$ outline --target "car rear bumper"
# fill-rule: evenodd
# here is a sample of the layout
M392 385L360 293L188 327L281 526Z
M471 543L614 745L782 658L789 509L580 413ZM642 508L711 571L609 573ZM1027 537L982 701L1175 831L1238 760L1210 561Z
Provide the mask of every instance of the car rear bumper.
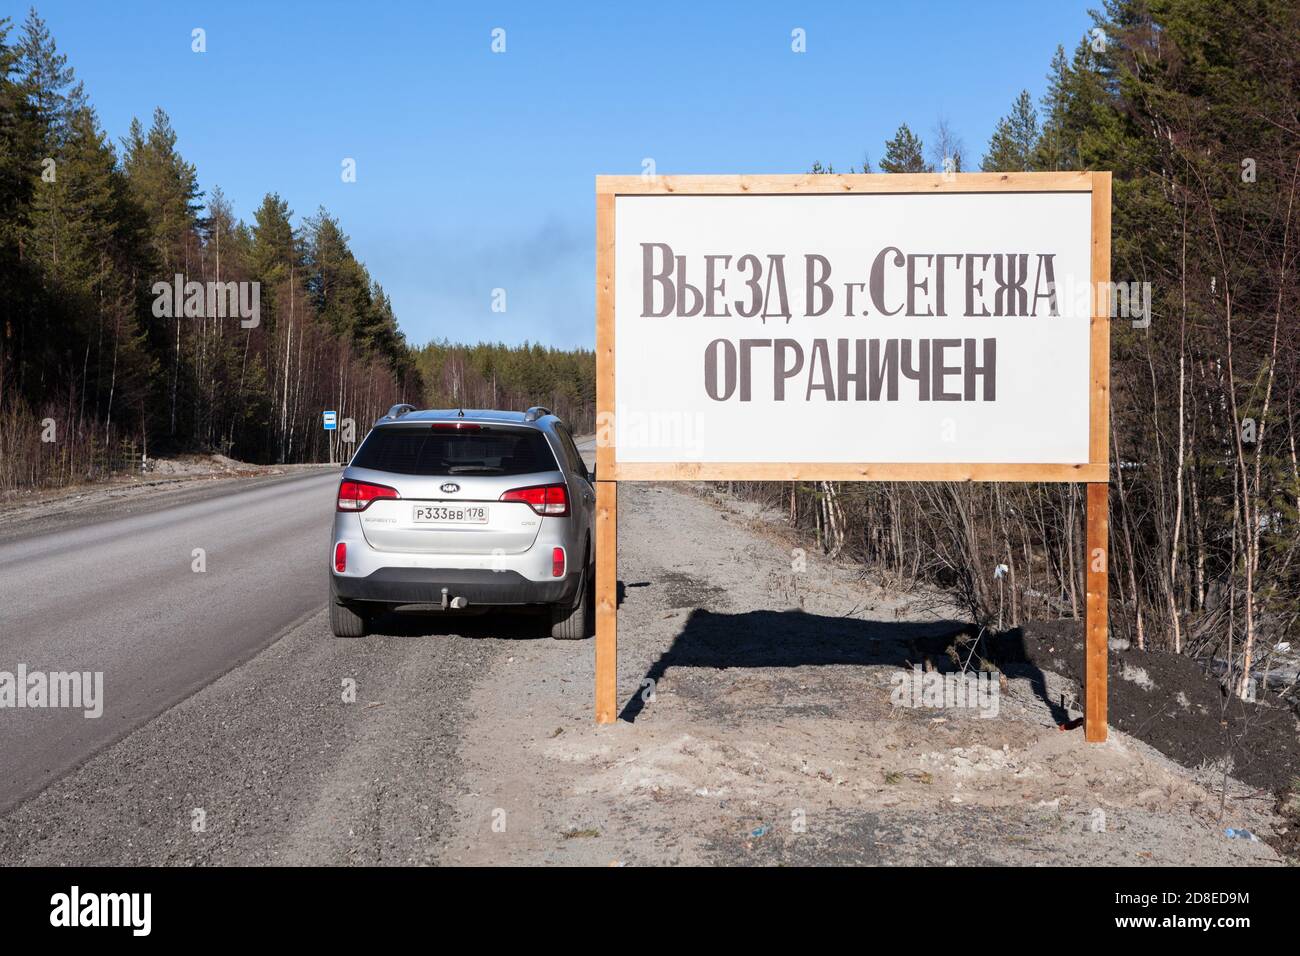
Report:
M335 594L343 600L379 602L397 604L442 604L444 587L448 598L463 597L472 605L499 606L538 604L572 604L582 575L578 570L562 578L535 582L512 570L391 567L379 569L365 576L331 575Z

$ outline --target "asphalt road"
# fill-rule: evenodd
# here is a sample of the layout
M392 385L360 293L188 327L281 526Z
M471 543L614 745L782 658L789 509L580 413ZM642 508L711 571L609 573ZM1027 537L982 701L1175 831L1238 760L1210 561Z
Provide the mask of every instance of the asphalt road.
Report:
M103 671L103 716L87 719L79 709L0 709L0 811L14 806L116 740L263 650L289 627L324 606L331 507L338 471L332 470L241 488L214 489L210 497L46 533L30 534L0 543L0 671ZM194 570L194 549L204 549L205 571Z
M44 514L39 520L0 535L0 670L103 672L103 714L89 719L80 708L0 709L0 814L33 796L72 769L256 655L325 607L333 496L340 471L330 468L288 478L234 481L206 487L201 483L157 498L89 506L84 521L69 513ZM594 437L576 442L589 466L594 464ZM471 631L511 633L510 625L470 624ZM195 570L195 549L203 549L203 571Z

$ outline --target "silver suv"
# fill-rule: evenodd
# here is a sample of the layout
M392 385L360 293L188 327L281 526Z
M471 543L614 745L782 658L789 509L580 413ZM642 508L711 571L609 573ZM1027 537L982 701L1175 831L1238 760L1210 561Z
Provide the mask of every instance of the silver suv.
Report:
M525 412L478 410L416 410L410 405L396 405L376 423L343 472L338 491L332 543L329 604L330 627L337 637L363 637L374 614L401 605L436 605L448 613L483 607L542 606L549 608L554 639L581 639L588 635L587 595L594 576L593 547L594 485L568 427L547 409L536 406Z

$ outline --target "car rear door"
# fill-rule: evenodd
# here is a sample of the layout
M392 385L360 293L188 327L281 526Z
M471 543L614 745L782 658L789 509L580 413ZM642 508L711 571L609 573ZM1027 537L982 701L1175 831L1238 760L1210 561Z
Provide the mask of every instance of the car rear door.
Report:
M543 435L536 428L506 424L420 421L376 427L352 461L348 475L395 489L400 498L375 500L359 515L364 536L371 546L382 551L434 554L482 555L523 553L533 545L545 518L524 501L501 502L503 493L521 487L563 482L563 476Z

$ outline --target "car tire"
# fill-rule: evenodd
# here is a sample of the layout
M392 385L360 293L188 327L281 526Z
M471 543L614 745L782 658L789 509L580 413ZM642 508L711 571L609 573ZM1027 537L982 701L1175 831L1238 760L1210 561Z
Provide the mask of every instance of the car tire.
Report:
M329 620L332 633L335 637L356 638L367 636L369 622L367 616L340 602L334 589L332 580L329 591Z
M582 574L575 602L572 607L560 606L553 606L551 612L552 616L551 637L557 640L581 640L588 637L588 614L589 582L591 578L591 570L590 565Z

